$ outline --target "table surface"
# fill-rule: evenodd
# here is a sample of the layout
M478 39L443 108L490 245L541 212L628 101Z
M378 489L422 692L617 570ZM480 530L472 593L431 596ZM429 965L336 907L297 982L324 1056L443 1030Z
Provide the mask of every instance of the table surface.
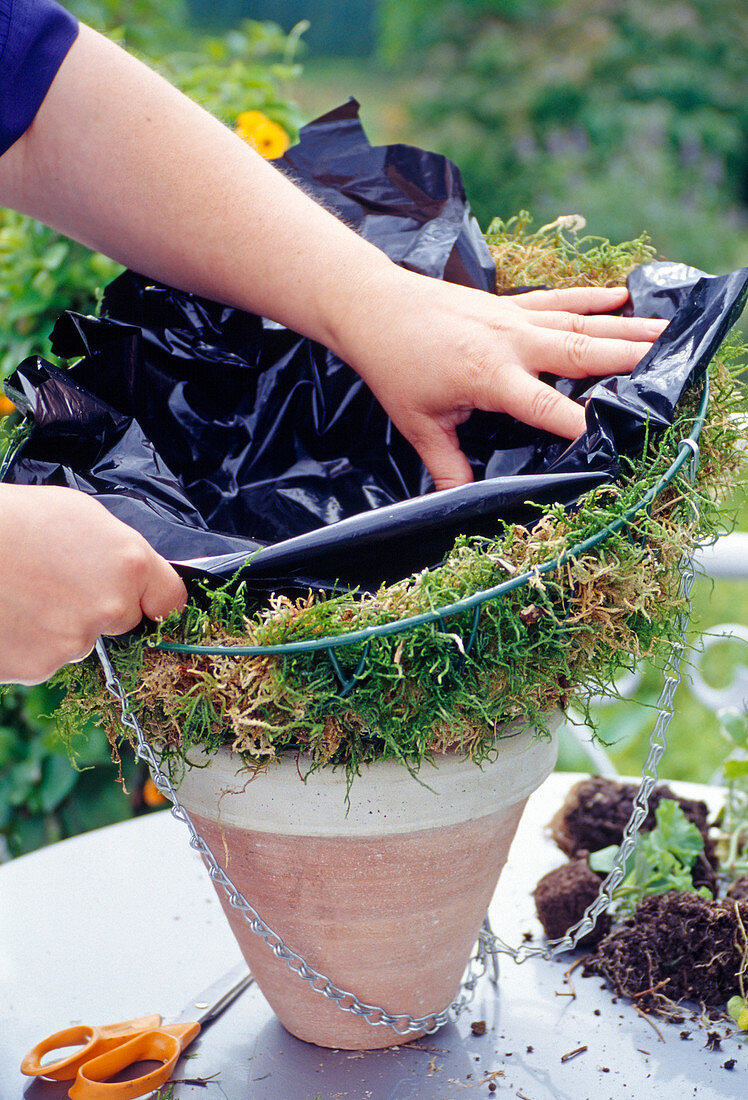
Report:
M373 1052L329 1051L298 1041L284 1030L254 985L202 1033L175 1071L176 1078L216 1078L205 1086L178 1082L173 1090L176 1100L463 1100L472 1096L540 1100L644 1100L648 1097L711 1100L748 1096L748 1049L738 1036L723 1038L720 1052L706 1049L707 1032L695 1023L660 1025L662 1037L627 1003L616 1001L600 979L574 977L575 999L563 976L571 961L531 959L519 965L503 955L498 988L483 977L470 1010L436 1034L402 1048ZM63 1100L66 1086L23 1077L17 1069L25 1052L47 1034L75 1023L105 1023L157 1011L167 1018L242 959L200 859L189 847L186 828L166 811L73 838L0 867L0 1100ZM542 830L578 775L553 774L529 802L489 914L495 931L509 944L519 944L525 932L541 938L530 894L539 876L565 859ZM715 789L674 784L682 793L715 801ZM469 1025L484 1019L487 1033L475 1037ZM587 1048L569 1060L562 1056L581 1047ZM725 1037L730 1029L723 1023L715 1027ZM723 1067L730 1058L737 1061L732 1071Z

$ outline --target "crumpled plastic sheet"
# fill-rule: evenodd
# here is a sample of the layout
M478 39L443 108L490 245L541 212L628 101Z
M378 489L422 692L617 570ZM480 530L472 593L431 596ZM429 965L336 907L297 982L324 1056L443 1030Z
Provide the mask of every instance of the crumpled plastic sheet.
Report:
M586 405L587 432L572 444L499 414L474 413L458 433L475 475L474 483L438 493L413 448L402 438L357 374L327 349L271 321L161 285L128 271L107 287L98 319L65 312L53 331L53 351L66 359L82 358L66 372L37 357L24 361L9 381L8 393L34 423L5 476L10 483L67 485L93 495L188 576L230 577L245 561L244 578L259 591L352 587L369 590L440 562L459 534L495 535L499 520L530 524L539 512L526 503L575 505L583 493L616 477L620 456L641 449L645 422L656 428L669 426L682 393L700 377L743 306L748 286L748 268L717 278L672 262L639 267L630 277L628 313L672 318L667 329L632 375L577 382L545 378ZM282 158L284 170L397 262L417 272L494 292L494 266L476 221L470 213L459 171L444 157L405 145L370 146L353 100L302 129L299 143Z

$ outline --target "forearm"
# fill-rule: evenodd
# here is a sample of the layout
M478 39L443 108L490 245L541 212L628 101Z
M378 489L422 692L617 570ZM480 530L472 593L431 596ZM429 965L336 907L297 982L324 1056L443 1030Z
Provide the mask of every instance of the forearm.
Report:
M337 350L345 342L340 331L341 319L367 307L368 284L379 277L408 279L378 249L359 238L216 120L143 65L91 30L83 26L30 129L0 160L0 203L24 212L160 281L271 317Z
M418 451L440 489L472 480L470 465L460 450L456 428L476 409L501 412L570 439L583 432L583 409L539 378L543 372L576 377L628 372L649 349L665 323L596 315L619 309L628 295L624 288L537 292L507 299L404 271L297 188L241 140L150 70L103 38L83 26L29 129L0 159L0 200L164 283L270 317L334 350L362 376L400 431Z

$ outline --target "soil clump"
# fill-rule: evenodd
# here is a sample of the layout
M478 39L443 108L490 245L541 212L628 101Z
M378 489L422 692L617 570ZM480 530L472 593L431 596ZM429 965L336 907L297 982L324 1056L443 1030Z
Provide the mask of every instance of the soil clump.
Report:
M582 918L586 909L597 897L601 881L600 877L590 869L585 858L577 858L548 873L540 879L533 894L537 913L546 937L551 940L562 938L570 927ZM607 914L601 914L593 930L580 940L579 946L591 947L610 931L611 919Z
M745 930L748 926L748 901L723 900L714 902L692 893L673 891L643 899L633 916L621 922L599 943L595 952L586 962L586 972L604 976L618 994L630 998L641 1009L672 1016L674 1004L684 999L705 1005L722 1007L738 990L738 974L748 949Z
M554 841L570 859L585 858L588 854L613 845L620 845L626 825L631 815L638 784L621 782L597 776L580 781L570 789L564 802L551 821L549 827ZM716 871L718 860L709 832L708 807L703 801L681 798L666 785L662 784L654 788L650 796L648 813L642 826L641 832L651 832L656 826L655 813L662 799L669 799L678 803L686 817L698 828L704 840L704 851L693 868L692 876L695 887L706 886L715 896L717 887Z
M631 814L639 784L622 782L597 776L593 776L577 783L570 789L561 807L554 816L549 826L554 840L564 853L572 859L621 842L623 832ZM706 842L708 838L708 808L703 801L680 798L666 784L653 788L649 802L649 810L641 831L652 831L656 825L655 812L663 798L671 799L679 804L685 815L699 829Z
M569 791L563 804L548 825L556 844L570 857L569 863L547 874L539 881L534 893L537 915L549 940L561 938L581 917L597 895L602 877L589 869L587 855L612 845L620 845L639 785L596 776L579 781ZM716 898L718 890L718 858L709 832L708 807L703 801L681 798L663 783L654 789L650 797L649 811L640 831L649 832L656 827L656 808L665 798L675 801L689 820L697 827L704 841L704 849L692 869L692 880L696 889L705 885ZM580 941L580 947L592 946L610 931L611 919L601 915L595 929ZM742 888L746 891L736 897L748 897L748 876Z

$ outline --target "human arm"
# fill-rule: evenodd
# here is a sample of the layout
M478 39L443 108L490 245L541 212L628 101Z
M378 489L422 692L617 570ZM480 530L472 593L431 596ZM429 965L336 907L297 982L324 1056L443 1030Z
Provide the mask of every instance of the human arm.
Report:
M611 310L625 301L626 290L569 292L563 296L527 295L520 302L445 284L400 269L309 198L216 121L106 39L83 27L32 125L0 159L0 202L31 214L154 278L276 319L334 349L362 375L405 436L416 446L440 489L472 478L457 442L456 427L475 408L502 410L571 438L583 429L583 410L536 379L543 369L573 375L630 370L662 326L629 319L582 317L582 313ZM162 616L184 600L184 588L170 567L124 526L73 492L6 486L0 513L0 559L13 582L6 586L0 620L0 680L32 681L88 650L99 633L121 633L145 615Z
M100 634L121 634L135 627L144 615L154 620L185 604L186 594L182 580L139 534L112 516L103 506L86 494L67 488L0 484L0 560L3 566L3 584L0 588L0 682L35 683L46 679L64 663L82 658L91 650Z
M663 322L582 315L614 309L626 299L625 289L577 291L503 299L432 280L400 269L307 196L214 119L112 43L83 26L32 126L0 160L0 201L31 214L154 278L276 319L335 350L361 374L402 432L417 448L440 489L472 479L470 469L457 444L456 427L476 408L503 411L572 439L584 429L583 409L537 379L542 370L568 375L607 374L631 369L663 328Z

